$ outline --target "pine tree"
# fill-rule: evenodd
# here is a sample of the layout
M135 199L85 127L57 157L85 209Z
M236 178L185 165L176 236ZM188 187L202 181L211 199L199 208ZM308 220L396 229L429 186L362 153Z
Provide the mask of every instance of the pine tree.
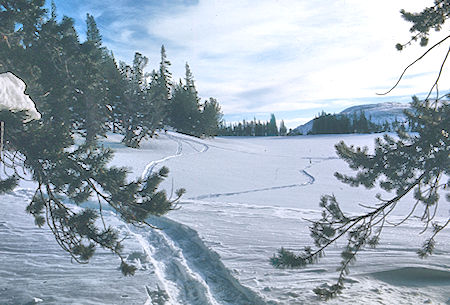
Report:
M27 92L42 114L42 119L24 124L22 113L0 111L0 121L5 122L4 144L1 165L9 168L15 175L0 177L0 193L10 190L16 183L24 169L37 184L35 193L26 210L33 215L38 226L48 225L59 244L76 262L87 263L95 252L96 247L106 248L120 257L122 274L133 274L136 268L128 264L123 254L122 237L116 229L108 225L102 216L102 205L110 205L125 222L133 224L146 224L146 218L150 215L162 215L175 208L178 199L184 191L179 189L174 200L169 199L165 193L157 187L169 172L165 167L143 180L129 181L126 168L107 167L113 155L112 151L99 146L94 139L104 131L97 129L92 134L93 141L74 142L75 135L84 129L81 135L88 135L87 126L81 125L89 121L89 117L83 115L83 105L92 105L97 115L104 110L108 97L106 81L102 81L103 65L106 58L100 43L100 36L93 23L88 28L88 41L80 45L71 18L63 18L59 24L56 20L56 9L52 10L51 18L45 19L44 1L28 0L16 0L0 2L0 72L11 70L27 83ZM65 198L77 205L92 197L98 200L99 210L74 208L66 204ZM106 125L102 118L101 125Z
M109 129L107 123L111 121L110 114L107 107L108 103L107 96L108 86L104 76L104 66L106 55L106 49L102 47L102 39L93 16L87 14L86 20L87 28L87 40L81 46L81 53L82 61L79 66L82 69L78 83L81 94L78 101L76 110L82 120L77 128L85 133L87 143L92 143L99 137L104 137L107 130Z
M164 110L162 120L163 124L171 126L171 121L169 115L172 107L171 104L171 100L172 96L171 92L173 85L172 80L172 76L169 70L170 62L167 58L166 51L163 44L161 47L161 59L159 69L157 76L157 80L154 94L156 99L154 101L158 108L162 106Z
M341 254L342 258L337 282L332 285L323 285L313 290L321 299L328 299L342 292L345 277L348 273L350 264L354 262L358 252L367 247L375 247L379 244L381 235L385 222L389 220L388 216L408 194L413 194L414 200L410 202L411 210L398 225L410 218L414 211L421 211L424 228L423 232L428 232L428 238L417 252L420 258L424 258L434 253L436 236L450 224L450 216L441 223L433 219L439 203L440 193L447 192L445 200L450 201L450 195L447 190L450 185L450 161L449 157L450 147L449 127L450 123L450 106L447 99L448 93L431 100L430 95L438 85L439 76L425 99L412 98L412 112L405 112L409 125L417 132L409 134L400 129L397 132L397 139L385 134L383 138L376 139L373 153L366 147L353 147L341 142L335 146L338 154L357 174L353 176L338 173L334 174L341 182L354 186L362 186L369 188L379 185L383 190L395 193L391 198L385 199L378 195L375 203L369 206L369 211L359 215L346 215L341 209L334 195L324 195L319 205L323 208L322 219L312 221L310 229L316 248L308 247L299 255L281 248L270 260L275 267L302 267L316 262L322 256L325 249L347 234L346 244ZM430 29L439 29L449 16L450 8L445 0L435 0L435 6L426 8L422 12L415 14L402 11L403 17L414 24L410 31L416 33L409 43L396 45L399 50L419 39L422 47L427 45ZM429 48L424 55L450 37L448 37ZM443 62L450 53L449 50ZM388 93L397 86L398 82Z
M267 127L267 135L270 136L277 136L278 134L278 129L275 116L274 114L271 114L270 120Z
M201 136L200 107L200 98L198 97L198 93L195 86L194 79L193 75L191 71L188 62L185 65L185 89L186 91L184 105L184 112L186 120L184 128L186 132L196 136Z
M135 268L127 264L122 253L121 237L116 229L104 223L101 206L106 204L116 210L124 221L134 224L146 224L146 218L150 215L162 215L175 208L177 199L169 200L164 191L157 191L159 183L167 176L168 170L164 168L150 176L147 180L127 181L127 169L123 168L107 167L107 163L112 157L112 150L88 145L76 146L71 137L52 127L50 122L41 121L23 124L20 116L7 112L0 112L0 119L8 125L5 136L8 140L5 150L6 157L3 163L9 161L8 166L26 168L38 185L31 203L27 206L27 211L35 217L35 221L38 226L46 224L50 227L60 246L69 253L74 260L83 263L89 261L98 246L109 250L121 257L121 269L125 275L134 273ZM64 203L63 198L67 198L78 205L92 196L97 198L101 210L83 209L79 211L70 207ZM97 225L94 220L102 218L102 225ZM182 195L183 190L177 191L178 198Z
M201 115L201 131L203 135L210 136L214 136L218 134L219 127L222 119L222 115L220 106L216 99L210 97L209 101L205 101Z
M153 134L154 130L153 126L150 126L152 120L148 120L151 101L148 92L147 75L144 71L149 59L136 51L132 67L122 63L120 68L123 80L122 83L125 89L123 98L117 109L121 128L124 135L122 142L127 146L137 148L142 140L148 136Z
M284 120L282 120L280 124L279 133L280 136L286 136L287 134L287 129L285 125Z
M125 94L127 83L122 76L120 69L115 59L114 55L111 51L110 53L106 55L104 63L103 72L104 76L107 81L107 87L106 98L108 103L105 105L108 111L109 115L109 124L111 128L113 133L118 133L121 128L122 124L122 114L120 110L125 99Z
M169 115L171 126L180 132L196 136L201 136L200 108L198 94L196 90L192 73L188 64L186 62L185 69L185 76L184 83L180 80L179 84L174 87L173 96L171 100Z

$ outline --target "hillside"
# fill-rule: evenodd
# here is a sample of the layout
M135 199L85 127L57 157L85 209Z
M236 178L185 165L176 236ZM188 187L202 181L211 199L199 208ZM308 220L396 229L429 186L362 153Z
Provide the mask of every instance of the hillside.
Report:
M350 107L345 109L338 114L344 115L351 116L355 113L358 114L364 112L367 118L372 122L377 124L381 124L386 121L390 123L394 122L396 120L401 122L406 120L404 113L403 114L404 110L410 109L409 104L400 103L396 102L384 102L386 103L371 104L359 105ZM313 123L313 119L306 123L295 128L293 132L304 134L306 134L312 129Z

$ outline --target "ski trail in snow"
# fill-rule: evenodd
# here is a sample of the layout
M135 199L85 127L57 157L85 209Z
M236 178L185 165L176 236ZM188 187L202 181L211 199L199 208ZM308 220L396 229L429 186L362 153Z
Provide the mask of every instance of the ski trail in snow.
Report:
M209 145L193 139L179 136L173 135L175 134L170 134L168 133L169 138L176 140L181 141L187 144L194 150L199 153L203 153L209 150ZM203 147L201 150L197 149L198 148L194 146L193 143L200 145Z
M166 279L166 276L164 271L165 267L162 263L156 260L153 256L155 249L142 235L132 232L128 226L125 227L128 229L129 234L135 237L140 244L150 262L155 268L155 274L159 281L162 285L165 292L168 294L169 300L168 299L169 304L177 305L178 303L174 300L175 296L179 294L179 290L177 288L175 284ZM149 299L151 298L149 295ZM148 303L148 299L146 303Z
M133 232L128 227L128 231L140 244L150 262L154 267L155 274L159 281L162 285L162 289L167 293L168 297L167 301L169 305L187 304L216 305L220 305L213 296L209 287L203 278L196 272L190 268L186 258L184 257L182 249L175 245L175 242L170 239L163 232L154 230L150 232L151 235L146 236ZM150 294L147 302L152 302ZM157 249L152 245L158 245Z
M182 253L182 249L176 246L175 243L162 232L152 231L152 239L157 239L157 244L163 244L164 246L157 249L151 245L151 241L139 234L133 232L127 227L130 234L132 234L140 244L155 269L155 273L158 279L162 284L164 289L168 294L169 298L168 303L174 305L178 304L176 299L192 299L192 305L200 300L201 304L220 305L214 297L208 285L202 277L190 268L186 259ZM183 143L185 143L198 153L206 152L209 148L209 146L198 141L181 137L166 133L166 136L177 143L177 149L175 154L167 156L161 159L152 161L147 164L141 176L144 181L151 175L158 164L183 155ZM169 254L161 256L159 260L155 258L156 252L165 250ZM183 287L189 286L190 289L183 291L177 288L177 281ZM199 150L193 143L202 145L202 149ZM151 304L151 295L145 304Z
M213 198L238 195L249 193L253 193L265 191L269 191L288 188L301 187L313 184L315 182L315 178L305 170L300 170L300 174L301 173L306 176L309 180L303 183L292 184L288 185L270 187L255 189L235 192L208 194L190 198L187 199L191 200L200 200L209 198Z
M154 273L161 285L162 290L166 292L168 297L167 304L172 305L222 305L266 304L259 296L247 288L240 285L238 281L232 277L229 271L220 261L220 257L205 246L196 231L163 217L150 217L146 220L164 230L141 231L132 229L127 227L129 234L139 242L149 261L154 266ZM149 305L153 302L150 289L146 286L148 298L145 304Z
M175 154L167 156L161 159L153 161L147 164L141 176L141 180L146 180L153 172L154 168L159 164L182 155L183 146L180 140L168 134L167 133L167 137L177 142L177 149L175 153Z
M313 164L311 163L302 170L298 171L309 179L303 183L298 183L287 185L270 187L248 190L235 192L219 193L215 193L202 195L194 197L188 198L188 200L200 200L210 198L214 198L230 196L238 195L243 194L260 192L265 191L269 191L289 188L302 187L314 184L316 180L314 176L307 172L306 169L312 168ZM306 159L311 160L319 160L319 162L338 159L337 157L311 158L313 157L304 157L301 159Z
M200 292L203 292L204 296L208 302L208 304L215 305L219 305L219 304L212 294L210 288L205 281L200 275L190 268L188 263L186 259L183 254L183 250L179 247L175 245L174 241L171 240L163 231L157 232L164 240L167 245L176 253L177 253L176 258L178 261L178 268L184 270L185 276L189 277L191 281L196 282L197 286L200 286Z
M165 231L154 230L143 232L132 230L127 227L130 234L136 238L154 268L155 275L168 295L168 304L212 305L229 304L227 305L265 304L264 300L251 290L243 286L235 279L231 275L229 271L221 262L219 256L206 247L195 231L176 222L160 217L151 217L146 220ZM143 180L148 178L153 172L157 165L173 158L185 155L183 151L183 143L190 146L197 153L203 153L210 149L208 145L201 142L167 133L167 137L177 143L176 153L148 163L141 176ZM151 296L148 292L148 287L144 287L147 289L148 298L145 305L153 303ZM197 145L201 145L200 150Z
M167 131L166 136L177 143L177 149L175 154L167 156L161 159L153 161L147 164L141 176L141 179L144 180L148 178L153 172L156 166L171 159L182 156L184 155L183 150L183 143L187 144L194 150L198 153L203 153L209 150L209 146L199 141L194 140L173 135ZM199 144L203 147L200 150L191 143Z
M229 269L225 267L218 254L205 245L202 239L196 231L187 226L170 219L163 217L150 216L147 221L163 230L153 231L146 237L151 244L158 245L156 251L153 255L165 265L165 278L177 284L180 289L180 294L178 297L179 304L192 305L266 305L267 303L256 293L252 290L240 284L240 282L233 277Z
M129 233L139 242L151 264L154 266L155 274L162 285L162 289L167 293L168 297L167 303L171 305L185 304L220 305L213 296L209 287L200 275L190 268L186 258L184 257L182 249L175 245L175 242L170 239L163 232L154 230L149 233L151 234L146 236L133 232L128 228ZM159 247L154 247L155 244Z

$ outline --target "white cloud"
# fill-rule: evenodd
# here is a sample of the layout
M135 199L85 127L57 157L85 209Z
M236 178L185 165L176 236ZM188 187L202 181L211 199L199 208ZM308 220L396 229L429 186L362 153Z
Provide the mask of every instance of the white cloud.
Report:
M153 2L138 3L122 0L121 5L126 5L121 12L117 5L94 1L90 2L97 16L106 16L108 12L117 17L103 25L102 32L117 57L130 61L135 51L139 51L148 56L152 67L156 67L159 61L159 46L164 43L172 65L171 70L176 77L184 75L184 63L188 61L194 74L199 94L206 98L210 96L218 98L224 112L256 112L293 111L327 106L336 107L336 103L350 105L359 98L372 98L376 103L376 94L393 85L405 66L425 50L414 45L401 52L395 50L394 43L407 41L410 36L408 32L410 25L401 19L399 12L401 8L413 11L421 10L425 5L432 5L432 0L380 0L375 2L355 0L320 1L294 0L275 1L271 0L201 0L197 3L186 5L179 1L171 2L163 1L160 8ZM428 90L432 83L444 55L441 49L410 70L410 75L416 75L403 80L395 95L410 95ZM446 74L442 83L450 79Z

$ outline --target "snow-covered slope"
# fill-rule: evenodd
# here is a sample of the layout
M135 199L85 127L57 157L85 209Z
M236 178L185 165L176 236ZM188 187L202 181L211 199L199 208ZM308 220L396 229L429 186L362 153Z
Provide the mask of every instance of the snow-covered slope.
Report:
M333 145L340 140L356 145L373 145L374 135L356 135L247 138L232 137L202 140L170 132L144 143L141 149L124 148L118 136L110 136L104 145L117 149L113 164L128 166L135 177L144 176L166 164L170 169L170 175L163 187L169 192L180 187L188 188L179 210L174 211L164 218L152 218L148 221L163 229L136 228L123 224L112 211L108 211L107 220L129 236L125 245L129 259L137 262L141 267L134 277L123 277L117 269L119 259L101 250L89 265L72 264L70 259L56 244L49 230L35 227L31 216L25 214L24 209L32 194L31 185L25 185L10 194L0 196L0 304L33 304L42 300L42 304L156 304L156 293L163 290L168 304L230 304L320 304L312 292L313 288L325 281L332 283L336 277L335 270L340 260L340 244L327 251L327 255L319 264L300 270L278 270L269 265L269 258L282 246L296 251L311 243L307 220L321 216L318 204L320 195L333 192L346 212L355 213L363 209L358 203L372 203L378 190L351 188L337 182L333 175L334 171L349 172L344 162L337 158ZM415 251L427 236L418 236L421 230L420 221L412 219L399 228L386 227L379 248L364 251L355 264L343 295L328 304L444 304L449 302L450 278L450 230L443 231L436 245L436 255L424 260L418 258ZM408 210L410 198L398 206L391 219L394 223ZM438 211L436 220L447 219L448 211L443 208Z
M350 107L340 112L340 114L347 115L351 115L354 113L359 114L360 112L364 112L367 118L373 122L379 124L386 122L392 122L396 120L401 122L405 120L404 110L412 109L409 104L392 102L384 102L386 103L373 104L361 105Z
M374 123L378 124L382 124L385 122L391 123L396 120L400 122L405 122L406 118L403 112L411 108L409 104L394 102L384 102L386 103L371 104L359 105L350 107L343 110L338 114L346 115L351 117L354 113L358 115L362 112L364 112L366 117ZM311 120L306 123L295 128L293 131L298 133L305 134L312 130L313 120Z

